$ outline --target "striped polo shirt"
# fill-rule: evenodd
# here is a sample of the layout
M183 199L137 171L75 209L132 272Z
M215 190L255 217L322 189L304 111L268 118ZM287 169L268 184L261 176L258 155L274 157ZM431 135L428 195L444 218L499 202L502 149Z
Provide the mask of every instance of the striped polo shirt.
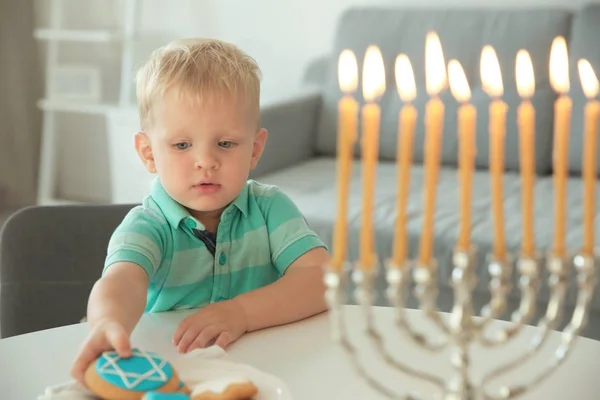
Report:
M222 213L218 227L214 246L207 247L207 236L204 225L171 197L157 179L153 182L150 194L127 214L110 239L104 270L119 262L132 262L144 269L149 277L146 312L157 312L177 309L196 308L233 297L275 282L297 258L311 249L326 246L323 242L308 226L305 219L291 199L277 187L248 180L242 191Z

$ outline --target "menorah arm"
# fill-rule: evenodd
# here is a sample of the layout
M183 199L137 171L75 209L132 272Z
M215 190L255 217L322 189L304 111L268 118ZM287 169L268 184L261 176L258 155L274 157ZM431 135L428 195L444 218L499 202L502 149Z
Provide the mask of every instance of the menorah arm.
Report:
M448 339L443 337L436 341L432 341L426 336L420 332L416 331L407 320L405 314L405 298L410 278L410 266L408 263L404 265L396 265L391 259L386 264L387 273L386 278L388 286L386 293L389 303L393 306L396 311L396 318L395 323L399 330L414 343L426 350L430 352L439 352L447 348L449 343Z
M556 317L549 315L552 311L558 309L556 305L558 303L562 303L565 296L566 290L562 288L556 291L556 294L550 302L547 315L541 320L538 326L538 331L532 342L532 346L522 355L492 371L482 380L482 385L508 372L512 369L522 364L536 355L546 342L556 324Z
M492 298L489 304L483 308L482 313L483 319L477 323L477 327L481 331L480 340L481 344L487 347L493 347L507 343L510 339L514 338L533 317L536 309L536 295L539 284L539 262L537 257L530 258L520 257L517 262L520 275L519 286L521 294L521 298L517 312L513 313L512 324L508 327L495 332L493 336L489 336L484 333L486 326L492 321L503 313L506 307L506 297L510 289L510 279L511 275L510 268L507 261L501 262L493 260L490 264L489 269L493 279L490 283L490 289L492 293Z
M367 327L366 332L370 340L387 364L410 376L427 381L438 387L439 389L443 389L443 382L440 378L422 371L416 370L395 359L386 349L383 342L382 336L375 327L372 304L373 291L373 283L374 273L356 269L352 276L356 286L355 295L364 312ZM393 274L388 273L388 278ZM402 283L401 278L398 283Z
M382 336L375 327L371 318L371 322L367 328L367 334L371 341L374 345L378 352L387 364L412 377L426 381L436 386L441 390L443 390L444 386L443 380L424 371L417 370L399 361L390 354L385 347Z
M396 393L383 384L363 367L359 359L357 351L348 338L344 314L341 307L342 294L341 289L344 275L341 271L330 270L325 273L324 279L327 289L325 296L329 306L332 325L336 332L335 340L339 342L349 356L353 367L359 375L363 377L370 386L378 392L390 399L399 400L422 400L416 394L400 394ZM370 295L371 282L364 279L367 274L354 272L353 277L357 284L357 297L361 305L367 312L367 335L375 342L380 352L388 363L408 375L428 381L439 388L443 387L442 379L414 369L392 358L385 349L380 335L374 328Z
M546 313L538 325L538 331L532 342L532 347L525 353L519 357L494 370L484 378L483 384L505 373L532 358L537 354L547 340L551 331L555 328L562 315L563 306L570 279L569 278L570 270L568 262L564 259L550 255L548 258L548 268L551 274L548 283L551 294ZM529 271L529 274L526 273L522 276L527 278L524 282L533 282L537 276L537 265L535 272L521 268L522 273ZM496 343L501 340L507 341L510 337L512 327L500 332L508 332L504 338L500 337L496 339ZM488 339L484 339L482 334L482 343L485 344ZM530 283L528 291L531 295L532 288ZM535 302L535 296L530 300Z
M396 393L383 384L363 367L358 358L357 352L353 345L349 341L344 333L341 333L340 342L345 351L349 354L353 367L360 376L376 391L390 399L397 400L421 400L422 398L415 394L400 394Z
M590 308L596 284L595 264L592 257L576 256L576 265L578 272L578 282L579 290L576 305L570 322L563 331L561 344L557 350L550 366L538 374L527 383L510 387L503 387L500 392L500 396L489 396L490 399L511 399L520 395L539 384L561 365L571 352L574 343L587 323ZM482 382L482 388L490 380L504 373L523 362L537 351L548 337L551 330L551 323L546 323L542 333L537 335L533 342L533 347L526 355L494 371L484 378ZM560 282L558 290L564 299L567 284Z
M438 280L437 278L438 272L436 259L432 259L428 265L418 264L413 271L413 278L416 284L415 289L415 294L419 302L419 309L446 335L450 335L450 330L447 324L443 319L437 308L436 304L438 293Z

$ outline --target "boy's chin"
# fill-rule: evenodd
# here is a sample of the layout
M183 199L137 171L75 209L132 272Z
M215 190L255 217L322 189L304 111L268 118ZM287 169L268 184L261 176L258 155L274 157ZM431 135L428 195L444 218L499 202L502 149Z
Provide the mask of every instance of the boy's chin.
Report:
M229 203L221 201L207 201L208 199L202 201L194 201L186 202L182 203L188 210L201 213L208 213L217 212L223 210Z

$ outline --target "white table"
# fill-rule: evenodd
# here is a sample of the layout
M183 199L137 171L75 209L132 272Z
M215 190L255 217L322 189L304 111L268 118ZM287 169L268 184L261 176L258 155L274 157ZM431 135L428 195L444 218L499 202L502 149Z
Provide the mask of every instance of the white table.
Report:
M328 316L324 314L301 322L248 334L228 348L229 360L248 364L282 379L290 388L295 400L346 399L382 399L354 371L341 347L331 341ZM0 399L21 400L35 399L48 386L68 381L71 362L87 332L87 324L78 324L0 340ZM569 359L551 378L522 399L565 399L572 397L580 400L597 399L600 392L600 342L582 338ZM170 340L179 321L189 313L183 312L166 313L145 315L133 335L133 344L169 357L176 354ZM450 369L447 354L434 356L416 350L397 334L393 325L393 308L376 308L374 312L378 325L386 338L396 336L387 342L398 358L408 362L414 367L441 373ZM500 351L473 354L473 361L478 366L476 371L485 371L502 357L519 354L536 332L536 328L528 327L511 346ZM394 388L404 389L415 388L423 394L433 394L432 388L386 368L381 360L365 355L366 364L380 376L388 377ZM358 307L346 306L345 310L353 338L363 338L360 332L363 322ZM509 377L523 377L539 370L551 352L545 351L541 361L525 364L519 374L513 374ZM410 310L406 313L411 319L421 321L422 313ZM359 349L373 349L365 339L356 341ZM555 333L547 348L554 347L560 337ZM426 323L420 323L421 327L433 332L434 328Z

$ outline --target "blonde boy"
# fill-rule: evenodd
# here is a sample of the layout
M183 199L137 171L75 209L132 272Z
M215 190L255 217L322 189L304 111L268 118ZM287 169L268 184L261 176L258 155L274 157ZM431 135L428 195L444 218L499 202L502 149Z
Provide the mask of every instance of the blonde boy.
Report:
M139 206L130 211L111 238L102 276L94 286L89 298L88 315L90 331L72 368L72 376L81 381L85 369L103 350L114 349L126 358L131 352L130 335L143 313L189 308L200 308L197 312L183 320L173 334L173 343L181 353L213 343L225 347L247 332L302 319L325 310L321 267L329 259L323 243L309 227L292 201L277 188L248 180L249 173L257 164L267 140L267 131L259 126L260 71L254 60L233 45L215 40L188 39L175 42L155 51L138 73L137 92L142 131L135 135L135 147L147 171L158 174L150 193Z

